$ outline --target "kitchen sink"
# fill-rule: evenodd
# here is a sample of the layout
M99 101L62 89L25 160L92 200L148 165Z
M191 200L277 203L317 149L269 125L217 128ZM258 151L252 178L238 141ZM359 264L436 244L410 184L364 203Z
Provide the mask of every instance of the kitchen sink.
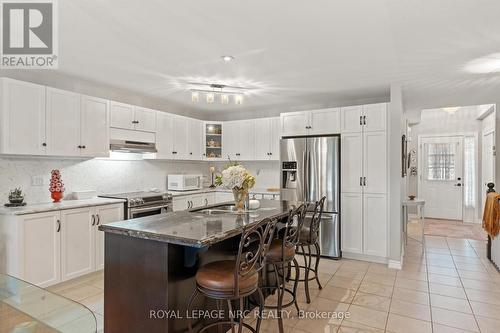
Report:
M217 206L210 208L206 208L192 211L199 213L209 215L216 215L232 213L236 214L237 212L235 205L230 204L227 204L223 205ZM243 211L243 213L245 212L249 212L247 211Z

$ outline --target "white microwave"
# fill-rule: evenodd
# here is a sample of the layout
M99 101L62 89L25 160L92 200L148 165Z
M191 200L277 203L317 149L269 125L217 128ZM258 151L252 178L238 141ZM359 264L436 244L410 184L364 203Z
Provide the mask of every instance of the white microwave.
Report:
M167 182L167 189L175 191L184 191L202 189L202 175L198 174L174 174L172 175L168 175Z

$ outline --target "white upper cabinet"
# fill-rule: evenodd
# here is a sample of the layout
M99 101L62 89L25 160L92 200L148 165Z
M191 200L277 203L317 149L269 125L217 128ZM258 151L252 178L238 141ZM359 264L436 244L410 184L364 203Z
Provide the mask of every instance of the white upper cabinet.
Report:
M386 133L378 131L376 132L370 132L364 133L363 152L364 150L363 159L364 178L363 181L363 191L367 193L387 193L387 150Z
M341 107L341 133L356 132L361 132L363 123L362 119L363 113L363 106L358 106Z
M291 112L289 113L283 113L280 115L281 121L281 136L294 136L307 135L308 131L308 116L306 112Z
M365 127L364 130L367 131L385 131L387 126L386 125L387 107L387 103L381 103L377 104L364 105L363 108L364 115L363 122Z
M273 118L265 118L255 119L255 160L279 160L279 153L280 131L280 117L275 117Z
M187 135L188 145L188 158L194 160L201 160L203 151L202 147L203 143L203 122L196 119L188 118L188 131Z
M341 135L341 192L362 192L363 170L363 137L362 133L347 133Z
M281 135L284 136L319 135L337 134L340 133L340 122L341 120L339 108L329 108L325 109L321 109L309 111L283 113L280 115L281 119Z
M137 130L149 132L156 132L156 121L157 113L155 110L139 107L135 107L135 118L134 116L135 125L134 129Z
M310 111L309 116L309 130L308 134L311 135L332 134L336 134L340 133L340 108L329 108L327 109L323 109Z
M68 156L79 156L81 151L80 132L80 94L52 88L46 88L46 125L47 147L47 155Z
M385 131L387 126L386 125L387 103L380 103L376 104L372 104L355 106L343 107L341 109L341 132L344 133L368 131Z
M189 127L188 118L180 116L173 116L173 130L172 128L173 138L172 155L174 159L188 159L189 154L188 153L188 129Z
M0 81L2 86L0 99L1 99L0 123L2 124L1 136L1 153L8 154L45 155L47 146L45 133L46 121L46 109L45 104L46 90L45 86L4 78Z
M239 149L237 155L237 160L253 160L255 157L255 124L254 120L245 120L238 122L238 129L239 127L238 133Z
M110 106L111 112L110 110L111 115L110 126L116 128L129 129L134 130L135 126L134 106L132 105L122 103L113 101L111 101Z
M174 116L168 113L162 112L158 112L157 117L157 126L156 141L157 155L156 153L158 159L168 159L173 158L173 127L173 122Z
M109 156L109 144L110 140L109 129L109 104L108 100L90 96L81 96L81 137L80 142L81 144L80 155L90 157L105 157Z
M255 157L255 120L244 120L242 121L230 121L224 123L223 146L223 158L229 158L232 160L253 160Z
M149 109L140 107L118 102L112 101L110 106L111 110L111 127L118 128L151 132L156 132L156 111Z

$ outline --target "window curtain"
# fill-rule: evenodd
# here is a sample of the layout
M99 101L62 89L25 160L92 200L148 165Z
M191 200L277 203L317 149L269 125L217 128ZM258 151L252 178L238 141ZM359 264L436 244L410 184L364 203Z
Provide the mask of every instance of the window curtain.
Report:
M437 180L441 181L446 180L455 180L455 163L456 145L451 143L428 143L427 146L427 180Z

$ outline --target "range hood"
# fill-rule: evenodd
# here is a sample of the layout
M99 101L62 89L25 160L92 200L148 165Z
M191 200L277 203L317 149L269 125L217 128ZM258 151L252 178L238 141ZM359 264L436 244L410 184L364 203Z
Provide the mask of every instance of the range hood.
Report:
M155 143L137 141L112 139L110 142L110 150L113 151L123 152L130 153L156 153L157 151Z
M144 132L132 130L119 129L115 128L110 128L110 150L115 152L130 153L140 154L151 153L156 153L157 151L155 141L155 134L150 132Z

